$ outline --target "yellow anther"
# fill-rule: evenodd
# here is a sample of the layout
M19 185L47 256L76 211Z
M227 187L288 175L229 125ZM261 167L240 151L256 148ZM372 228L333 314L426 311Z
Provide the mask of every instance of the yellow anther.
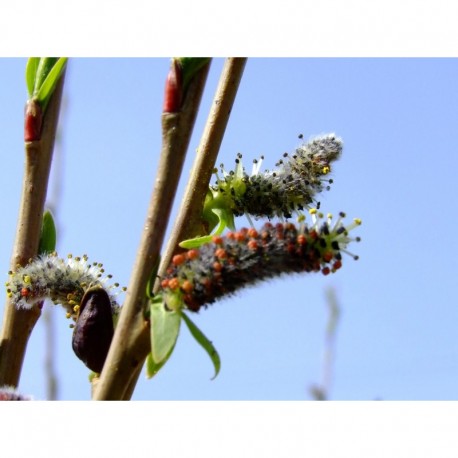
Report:
M327 216L328 219L332 219L333 217L334 216L330 213L328 213Z
M362 224L362 220L358 218L355 218L354 221L357 225L361 225Z
M330 167L326 166L324 168L323 166L322 173L325 175L329 173L330 171Z
M312 208L310 209L309 210L309 214L313 215L317 213L317 209L316 208Z
M24 283L31 283L31 277L28 275L24 275L23 278Z
M8 292L7 295L8 298L12 298L13 297L13 293L12 292Z
M66 313L66 318L69 319L71 318L72 314L69 312Z
M79 311L80 307L79 305L75 305L73 308L73 311L76 313Z

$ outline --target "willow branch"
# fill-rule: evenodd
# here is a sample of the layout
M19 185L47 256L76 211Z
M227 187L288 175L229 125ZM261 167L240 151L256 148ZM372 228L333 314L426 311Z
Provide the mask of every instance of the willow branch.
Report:
M228 58L225 63L201 140L184 197L170 238L161 263L160 276L169 265L173 255L179 249L178 244L182 241L205 233L202 224L202 211L211 178L219 151L246 63L247 58Z
M25 166L22 187L22 192L16 236L10 267L15 271L18 265L25 265L29 260L37 255L45 200L46 196L50 170L64 82L64 72L51 98L44 116L41 136L40 140L25 143ZM34 307L30 310L16 310L15 305L8 300L5 306L3 325L0 336L0 385L18 386L23 362L28 340L41 312L40 307Z
M150 350L150 343L148 325L144 318L144 312L147 300L146 293L147 284L154 268L157 264L182 168L208 73L209 65L206 65L194 78L190 84L181 111L177 113L162 113L162 147L160 163L146 218L144 229L125 300L112 342L104 367L93 393L93 400L111 399L124 399L132 377L140 370L146 357Z
M174 253L179 249L178 245L182 240L202 234L202 223L201 219L204 200L208 190L210 180L239 86L247 58L228 58L225 63L200 143L197 156L194 162L187 188L170 238L161 262L160 272L167 268ZM125 399L130 399L140 372L138 369L125 395ZM149 338L149 329L146 329L144 339Z

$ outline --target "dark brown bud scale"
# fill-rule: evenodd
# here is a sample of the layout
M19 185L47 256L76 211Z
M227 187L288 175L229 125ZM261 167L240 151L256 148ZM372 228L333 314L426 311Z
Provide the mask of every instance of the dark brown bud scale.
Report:
M101 372L107 356L110 347L114 332L111 302L107 292L102 288L96 287L88 290L84 295L82 299L76 324L74 329L72 341L72 347L77 357L91 370L97 373Z

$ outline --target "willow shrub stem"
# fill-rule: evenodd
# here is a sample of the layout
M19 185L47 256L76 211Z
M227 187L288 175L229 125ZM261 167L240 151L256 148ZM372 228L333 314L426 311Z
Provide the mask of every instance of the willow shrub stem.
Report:
M43 121L42 133L39 141L25 142L25 167L22 188L22 192L16 236L11 262L11 269L15 271L18 265L25 265L29 260L37 255L44 207L45 202L60 108L64 81L64 72L49 102ZM28 340L41 312L40 307L34 307L30 310L18 310L8 299L5 306L3 326L0 336L0 385L18 386Z
M228 58L225 63L201 140L182 203L170 238L163 256L159 273L163 273L170 263L173 255L179 249L178 244L182 241L203 234L202 213L203 206L222 141L246 63L247 58Z
M195 160L187 187L172 233L161 261L160 272L167 268L174 253L179 249L178 244L183 240L194 237L202 233L202 223L201 218L204 201L217 157L228 122L247 59L243 58L228 58L225 63L198 149L198 153ZM124 399L130 399L140 372L139 369L132 380ZM149 329L146 329L144 339L149 338ZM144 358L150 350L148 346Z
M189 86L180 113L162 113L162 148L160 161L141 240L124 303L109 352L100 378L94 387L93 400L124 400L132 378L139 372L150 349L149 326L144 317L144 313L147 300L146 289L153 269L157 264L172 206L192 132L209 69L208 64L195 75Z

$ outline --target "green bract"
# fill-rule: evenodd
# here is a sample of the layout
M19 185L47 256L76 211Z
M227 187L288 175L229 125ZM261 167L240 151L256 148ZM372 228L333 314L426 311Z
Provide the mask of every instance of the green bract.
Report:
M151 377L163 366L170 356L174 348L179 332L181 321L181 316L178 312L168 311L165 308L161 296L157 296L151 301L150 312L151 350L151 356L150 361L147 367L148 376Z
M150 321L151 343L151 352L148 356L146 362L146 371L148 379L154 377L168 360L174 350L178 336L182 319L184 320L191 334L203 348L209 356L214 366L215 372L213 379L218 375L221 365L219 356L215 348L212 343L182 310L176 311L171 311L166 309L161 295L156 295L150 302Z

